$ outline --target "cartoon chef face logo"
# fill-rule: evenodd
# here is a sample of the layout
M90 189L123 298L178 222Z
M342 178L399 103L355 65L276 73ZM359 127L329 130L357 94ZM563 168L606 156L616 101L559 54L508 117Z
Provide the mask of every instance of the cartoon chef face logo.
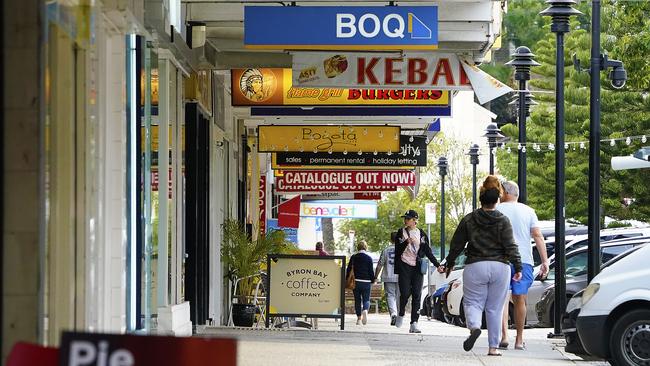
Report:
M267 70L253 69L247 69L242 74L239 84L241 93L249 100L255 102L263 102L270 98L273 94L275 92L276 84L275 76L270 72L264 72Z

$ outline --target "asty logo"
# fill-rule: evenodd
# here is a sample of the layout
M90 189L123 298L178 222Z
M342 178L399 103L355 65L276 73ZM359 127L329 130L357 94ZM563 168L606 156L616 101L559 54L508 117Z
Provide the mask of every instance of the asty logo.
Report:
M382 20L377 15L369 13L364 14L357 20L355 15L348 13L338 13L336 16L336 38L352 38L356 36L357 32L364 38L375 38L381 31L386 36L390 38L405 38L405 28L409 34L411 39L432 39L432 30L413 13L408 13L408 21L406 22L402 15L393 13L386 15Z

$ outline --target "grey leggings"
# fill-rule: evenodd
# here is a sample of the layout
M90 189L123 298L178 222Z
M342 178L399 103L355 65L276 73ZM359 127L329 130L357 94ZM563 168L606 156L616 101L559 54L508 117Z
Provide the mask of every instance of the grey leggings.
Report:
M503 309L510 282L510 267L506 264L496 261L481 261L466 265L463 274L463 285L464 297L463 299L467 328L472 329L480 329L482 321L482 314L485 310L488 332L488 337L489 347L493 348L497 348L501 337L501 326Z

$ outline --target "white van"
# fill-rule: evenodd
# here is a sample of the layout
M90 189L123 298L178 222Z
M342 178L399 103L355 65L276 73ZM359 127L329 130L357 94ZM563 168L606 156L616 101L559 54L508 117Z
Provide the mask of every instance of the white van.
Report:
M581 308L577 321L577 331L586 351L591 354L606 359L614 365L650 365L650 244L636 251L605 269L599 275L595 277L582 294Z

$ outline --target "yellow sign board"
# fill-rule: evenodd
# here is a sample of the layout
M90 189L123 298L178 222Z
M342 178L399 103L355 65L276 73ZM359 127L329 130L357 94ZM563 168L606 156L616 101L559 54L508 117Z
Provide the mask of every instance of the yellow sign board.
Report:
M262 68L258 69L235 69L231 70L232 90L232 106L391 106L443 106L450 104L450 91L432 90L346 89L303 87L297 88L292 86L292 68Z
M258 126L258 152L281 152L285 151L296 152L341 152L345 153L372 152L398 152L400 148L400 126L356 126L308 125L285 126L269 125Z
M282 256L272 257L270 261L269 275L270 289L269 314L290 314L323 315L329 316L342 314L341 301L343 282L342 259L326 258L319 258L318 256L296 255L294 256Z

